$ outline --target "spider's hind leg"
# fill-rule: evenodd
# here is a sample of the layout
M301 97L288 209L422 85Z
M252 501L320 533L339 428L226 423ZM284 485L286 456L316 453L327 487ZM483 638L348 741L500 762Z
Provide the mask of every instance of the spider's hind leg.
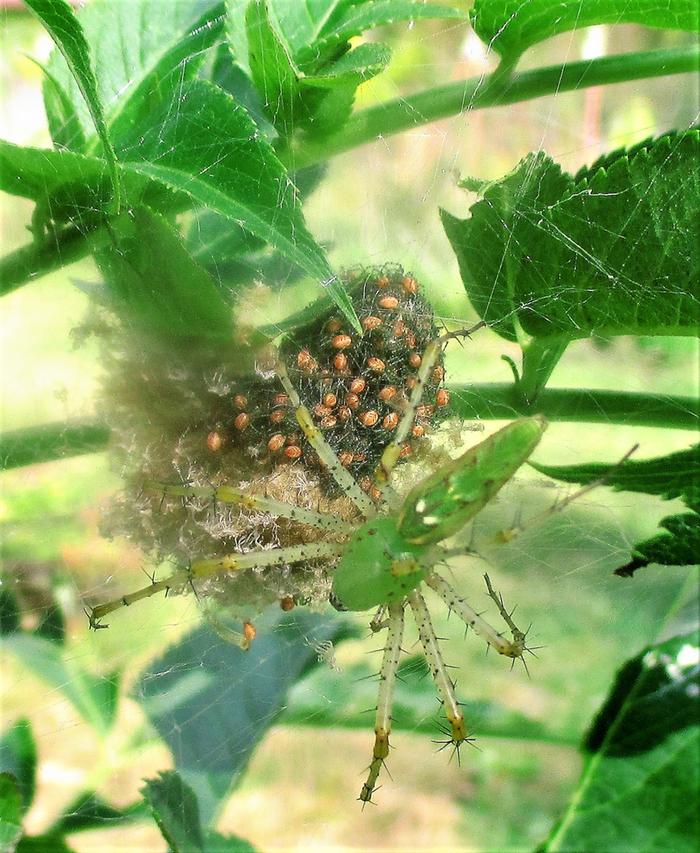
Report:
M447 668L443 660L425 600L417 590L413 590L408 597L409 604L413 612L418 629L420 641L434 681L444 708L446 718L449 725L448 743L457 748L465 741L470 742L467 732L464 717L455 694L454 685L447 672Z
M404 629L404 603L389 604L386 625L388 632L379 677L380 681L375 722L375 740L372 759L369 768L367 780L362 787L359 798L364 803L371 802L372 795L376 789L376 783L389 752L389 736L391 731L393 698L395 683L399 662Z
M485 578L488 591L490 596L495 602L502 617L511 631L512 640L507 639L503 634L499 632L468 604L451 585L435 572L430 572L426 578L426 582L442 599L449 609L453 611L461 618L463 622L500 654L512 659L523 658L524 651L532 651L525 646L526 632L521 631L514 622L512 618L512 612L508 612L504 605L502 597L493 590L487 574Z

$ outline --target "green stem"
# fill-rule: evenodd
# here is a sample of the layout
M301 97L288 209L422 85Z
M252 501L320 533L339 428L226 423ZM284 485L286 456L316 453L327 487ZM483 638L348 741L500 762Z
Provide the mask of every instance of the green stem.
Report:
M109 428L100 423L87 421L75 423L56 423L21 429L0 435L0 470L101 451L106 448L109 438Z
M462 418L507 419L537 413L543 414L553 421L604 423L632 426L669 428L695 430L700 426L700 401L693 398L655 394L586 389L544 389L539 395L534 405L530 406L512 384L481 384L477 385L451 387L451 410Z
M530 407L513 384L481 384L465 386L451 386L451 408L453 413L467 419L508 419L539 412L553 421L604 423L643 427L657 427L694 430L700 426L700 401L693 398L640 393L582 389L544 389ZM57 423L16 430L0 435L0 470L105 450L109 440L109 428L99 422L84 421L77 423Z
M282 161L300 169L366 143L444 118L473 110L505 105L568 91L646 78L698 71L700 64L700 46L694 44L678 48L630 53L542 68L513 75L497 74L455 82L356 112L338 134L313 142L306 141L295 150L280 153Z
M88 234L71 226L55 233L49 238L41 241L35 240L8 254L0 260L0 296L7 294L28 281L36 279L54 270L64 267L85 257L109 241L109 233L104 226Z
M570 338L533 338L523 349L522 374L519 381L518 390L525 400L534 403L541 391L545 386L557 364L570 342Z

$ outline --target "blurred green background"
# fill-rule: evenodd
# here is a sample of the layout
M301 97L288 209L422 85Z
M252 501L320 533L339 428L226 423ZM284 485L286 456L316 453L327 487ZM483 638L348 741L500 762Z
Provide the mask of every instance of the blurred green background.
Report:
M496 702L546 724L549 741L480 739L478 749L463 750L461 768L425 736L397 726L390 768L374 807L362 811L355 801L371 751L371 714L365 731L281 725L270 730L225 812L220 828L240 834L262 849L528 850L543 839L567 802L581 767L575 747L620 664L663 631L692 590L682 569L646 569L629 581L610 575L626 559L630 544L653 533L658 519L677 508L646 497L601 489L514 543L487 555L489 573L509 604L532 626L533 644L543 646L528 675L491 654L442 614L437 625L464 699ZM570 171L603 152L694 121L699 107L695 82L681 76L556 96L504 108L472 112L363 147L332 160L326 178L307 204L307 219L314 235L328 245L335 266L400 262L424 283L440 316L465 320L473 317L437 213L440 205L463 217L470 197L454 186L459 175L499 178L530 150L544 149ZM68 657L98 674L125 668L125 695L146 663L201 619L195 598L155 599L112 617L110 630L90 634L82 605L143 584L143 557L124 543L103 541L98 532L99 507L119 486L119 472L110 471L107 456L97 455L30 467L2 475L0 510L4 571L15 581L30 625L55 594L69 615ZM95 267L84 261L18 290L2 302L2 426L4 430L96 414L100 375L99 350L92 341L77 347L72 332L85 316L89 300L75 281L97 281ZM142 779L171 764L167 749L141 734L145 720L137 702L125 698L115 732L103 744L64 700L8 655L2 655L0 720L4 729L20 716L31 718L40 752L39 787L28 828L38 833L88 781L119 804L134 800ZM682 394L698 393L696 341L685 339L622 340L572 343L549 384ZM465 26L426 23L381 34L395 49L390 71L360 89L359 107L485 71L491 62ZM41 72L27 57L46 58L50 39L27 14L0 12L2 32L0 137L24 144L49 145L40 94ZM687 432L554 423L535 458L543 462L613 461L639 441L638 459L685 448L694 437ZM523 65L532 67L595 55L662 46L679 36L633 27L597 28L558 38L528 53ZM500 355L517 356L517 349L485 331L448 354L448 373L453 381L510 381L510 372ZM550 505L556 493L541 477L523 472L482 524L512 523ZM140 824L117 831L75 835L71 842L76 850L166 850L154 825ZM335 651L340 672L327 673L319 703L332 703L350 668L366 661L377 640L345 642ZM10 251L26 241L31 204L2 196L2 251ZM482 566L466 563L455 568L458 585L476 606L486 603ZM465 425L492 430L498 423Z

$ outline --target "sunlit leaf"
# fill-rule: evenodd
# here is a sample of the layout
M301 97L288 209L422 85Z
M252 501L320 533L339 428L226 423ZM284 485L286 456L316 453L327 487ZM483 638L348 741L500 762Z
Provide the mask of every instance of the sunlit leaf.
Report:
M698 31L698 6L695 0L633 0L557 0L480 0L476 0L471 12L472 25L478 37L501 55L519 55L531 45L562 33L595 25L632 23L653 27Z
M628 851L695 851L700 833L700 814L696 808L700 789L700 766L697 759L700 746L700 676L698 635L695 631L648 648L623 667L584 744L586 761L579 784L566 813L541 850L548 851L605 851L609 853Z
M120 190L116 159L105 121L102 102L98 93L97 84L90 60L90 50L82 29L71 8L65 0L25 0L26 4L39 19L51 36L66 61L89 110L95 128L102 144L109 167L112 183L115 207L119 208Z
M616 156L607 166L579 173L578 180L565 173L544 153L527 156L511 175L482 189L483 198L471 208L471 217L462 220L442 211L443 224L459 262L462 278L472 304L489 325L506 338L522 341L523 334L553 339L632 334L656 335L694 334L700 322L700 303L696 297L700 283L700 242L695 239L700 208L700 131L696 129L680 133L671 133L636 147L629 156Z

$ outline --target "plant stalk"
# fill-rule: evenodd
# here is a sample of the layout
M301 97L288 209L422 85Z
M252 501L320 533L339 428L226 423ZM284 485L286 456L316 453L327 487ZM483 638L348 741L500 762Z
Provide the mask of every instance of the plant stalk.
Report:
M652 427L697 430L700 426L700 400L694 398L648 393L622 392L606 390L562 388L547 388L541 391L532 405L528 403L515 385L500 383L493 384L455 385L450 386L452 412L464 418L507 419L541 413L553 421L600 423L642 427Z
M452 413L466 419L511 419L536 413L542 414L553 421L602 423L643 427L655 427L697 430L700 425L700 400L688 397L588 389L543 389L533 405L528 405L514 384L496 384L454 385L450 387ZM55 423L15 430L0 435L0 471L105 450L109 440L109 427L98 421L83 421L75 423Z
M563 92L647 78L699 71L700 65L700 46L693 44L677 48L630 53L546 67L513 75L492 74L451 83L377 105L354 114L339 133L318 141L299 143L298 148L278 153L284 164L298 170L367 143L444 118L478 109L501 106Z

